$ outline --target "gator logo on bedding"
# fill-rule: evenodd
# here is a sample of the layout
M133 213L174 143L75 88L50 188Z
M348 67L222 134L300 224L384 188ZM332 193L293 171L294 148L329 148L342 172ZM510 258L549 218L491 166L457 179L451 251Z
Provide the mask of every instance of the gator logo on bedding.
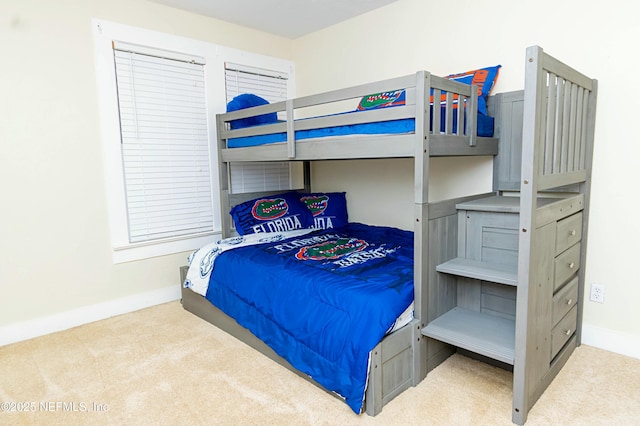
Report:
M314 217L319 215L323 213L326 209L329 201L329 197L325 195L319 196L306 196L301 198L301 200L309 209Z
M357 110L364 110L373 109L391 106L405 105L406 102L404 90L396 90L396 91L377 93L363 97L358 106Z
M252 209L252 216L259 220L273 220L284 216L288 210L288 206L286 202L283 198L277 198L273 199L261 199L256 201Z
M295 256L299 260L326 260L337 259L362 250L366 248L369 245L363 240L352 238L339 238L335 240L331 240L317 244L301 248Z

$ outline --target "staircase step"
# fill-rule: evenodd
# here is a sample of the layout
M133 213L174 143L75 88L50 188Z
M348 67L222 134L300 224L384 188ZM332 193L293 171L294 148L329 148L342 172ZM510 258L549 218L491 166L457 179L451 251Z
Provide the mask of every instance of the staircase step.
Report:
M484 262L458 257L436 266L437 271L454 275L494 282L507 285L517 286L517 266Z
M421 331L423 335L454 345L508 364L513 365L515 357L515 321L457 307L432 321Z

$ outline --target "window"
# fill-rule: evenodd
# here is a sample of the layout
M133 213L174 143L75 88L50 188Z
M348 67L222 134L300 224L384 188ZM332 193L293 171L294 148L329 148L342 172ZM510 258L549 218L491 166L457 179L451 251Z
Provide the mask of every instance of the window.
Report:
M287 99L288 81L288 74L239 64L227 63L225 67L225 81L226 97L227 103L238 95L248 93L257 95L272 103L283 101ZM274 190L283 190L291 188L295 185L291 182L290 162L248 162L246 163L231 163L230 168L230 193L241 193ZM282 115L279 119L285 119Z
M133 243L195 234L213 231L213 214L211 174L204 80L204 59L114 41L114 52L120 124L129 241Z
M95 19L93 23L97 86L100 112L105 182L113 259L116 263L193 250L209 242L220 229L219 191L216 140L215 115L226 110L225 63L237 63L286 75L286 93L293 95L293 65L289 61L253 54L200 41Z

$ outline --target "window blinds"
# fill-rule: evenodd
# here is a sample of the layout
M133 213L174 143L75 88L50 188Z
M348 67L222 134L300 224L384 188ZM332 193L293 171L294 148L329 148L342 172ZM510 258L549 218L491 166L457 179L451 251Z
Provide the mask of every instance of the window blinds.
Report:
M130 242L139 242L213 231L213 214L210 157L204 82L204 59L177 53L114 42L114 55L115 59L127 212Z
M225 63L225 76L226 98L228 102L238 95L246 93L256 94L272 103L287 100L287 91L288 75L285 73L235 64ZM290 167L288 162L251 162L249 163L232 163L230 167L230 181L232 193L241 193L274 190L281 190L290 189ZM285 118L281 115L280 120Z

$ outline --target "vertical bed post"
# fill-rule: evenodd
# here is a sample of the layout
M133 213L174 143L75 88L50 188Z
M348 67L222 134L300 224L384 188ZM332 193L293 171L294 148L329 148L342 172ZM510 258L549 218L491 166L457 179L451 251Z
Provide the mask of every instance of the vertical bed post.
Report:
M294 105L294 99L286 99L286 109L287 119L286 123L287 129L287 154L289 159L295 159L296 155L296 145L295 134Z
M532 328L536 327L534 315L534 305L538 291L535 267L531 269L532 260L535 256L537 233L535 228L536 204L538 190L539 152L542 136L541 119L545 84L543 80L544 73L542 68L543 52L539 46L528 47L526 52L523 135L522 142L522 161L521 166L518 268L515 331L515 350L512 419L515 424L525 424L531 403L530 399L531 379L531 369L537 348L533 345L534 339Z
M222 160L222 155L221 151L225 142L220 136L225 128L225 124L220 114L216 114L216 133L217 141L216 145L217 153L218 169L220 190L219 192L220 202L219 206L220 210L221 238L226 238L230 236L231 228L230 215L226 214L229 210L229 164Z
M430 111L429 101L431 82L431 74L425 71L419 71L416 75L416 95L414 171L414 277L414 317L419 320L414 346L414 387L427 375L427 339L421 335L421 329L425 326L427 319L429 262L428 243L429 239L428 192L429 158L430 160L429 145Z

